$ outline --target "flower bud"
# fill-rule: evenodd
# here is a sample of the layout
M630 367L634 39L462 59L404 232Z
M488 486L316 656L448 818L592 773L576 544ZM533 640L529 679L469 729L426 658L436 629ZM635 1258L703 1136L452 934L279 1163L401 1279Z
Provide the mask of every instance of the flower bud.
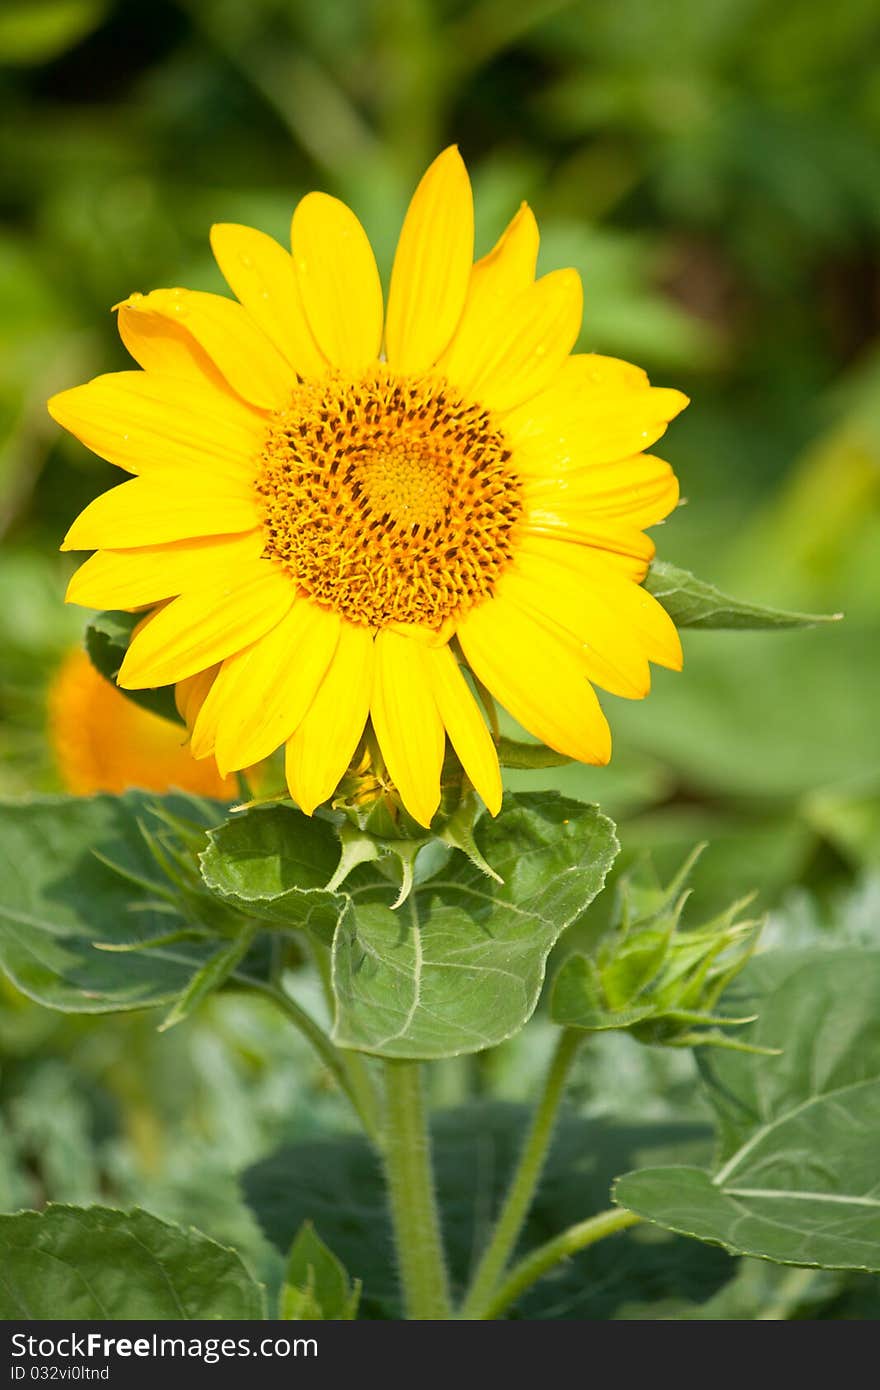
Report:
M666 889L647 884L645 868L635 870L620 883L614 920L591 957L575 954L565 961L554 984L552 1003L553 1015L557 1022L591 1031L626 1029L640 1042L676 1046L712 1045L748 1051L762 1051L717 1030L752 1022L754 1017L731 1017L713 1012L720 996L756 950L761 924L757 919L737 920L751 898L741 899L703 926L683 929L679 922L690 891L682 889L703 846L695 850Z

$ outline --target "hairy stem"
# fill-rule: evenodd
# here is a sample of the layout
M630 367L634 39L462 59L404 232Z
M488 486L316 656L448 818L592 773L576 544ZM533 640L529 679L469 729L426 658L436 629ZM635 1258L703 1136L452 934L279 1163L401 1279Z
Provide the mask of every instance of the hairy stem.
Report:
M562 1260L615 1233L636 1224L641 1218L630 1211L614 1208L576 1224L536 1249L514 1266L478 1317L487 1320L495 1319L546 1273Z
M451 1317L448 1281L435 1194L430 1144L419 1063L387 1060L384 1064L386 1085L386 1115L384 1161L394 1234L407 1318L413 1320L443 1320Z
M571 1067L583 1035L568 1028L561 1034L550 1066L542 1095L491 1239L479 1263L459 1316L465 1319L480 1319L493 1296L518 1240L541 1176L552 1140L559 1107Z

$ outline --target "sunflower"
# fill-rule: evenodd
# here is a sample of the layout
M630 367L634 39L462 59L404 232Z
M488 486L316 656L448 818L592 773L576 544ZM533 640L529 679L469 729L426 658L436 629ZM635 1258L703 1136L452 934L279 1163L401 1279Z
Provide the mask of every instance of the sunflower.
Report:
M67 654L53 677L48 694L48 733L58 770L66 789L78 796L101 792L120 793L132 787L162 792L173 788L223 800L235 799L240 789L235 778L222 778L213 763L195 761L189 752L184 731L179 726L135 704L98 673L84 650L75 647Z
M536 277L538 227L524 204L489 254L473 263L473 206L469 178L456 147L436 158L413 195L399 239L385 310L377 266L364 229L344 203L317 191L300 200L292 219L292 254L262 232L229 223L213 227L211 242L220 269L237 299L173 288L133 295L117 307L120 337L142 370L114 373L54 396L48 406L54 418L98 454L136 476L91 502L67 533L63 549L96 551L72 578L67 600L90 607L148 611L130 645L118 682L129 690L176 683L197 758L213 756L222 774L254 764L284 744L290 795L308 813L331 796L370 724L388 774L411 816L427 827L438 807L446 739L491 812L500 807L501 779L495 743L483 713L493 697L541 742L577 760L600 765L610 759L611 735L593 686L634 699L649 692L649 661L679 669L682 651L672 621L641 584L655 549L643 531L677 505L677 484L669 465L645 452L687 402L678 391L652 388L641 369L605 356L572 354L582 321L582 283L571 268Z

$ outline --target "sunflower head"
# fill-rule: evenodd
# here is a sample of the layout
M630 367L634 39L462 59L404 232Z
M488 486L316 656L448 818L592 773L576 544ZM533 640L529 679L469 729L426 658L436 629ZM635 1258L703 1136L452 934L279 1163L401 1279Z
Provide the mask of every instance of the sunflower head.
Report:
M643 529L665 518L679 496L671 468L647 451L686 402L679 392L652 388L641 370L616 360L572 351L581 325L581 285L572 269L536 277L538 227L524 205L488 255L473 261L473 198L458 150L450 147L432 164L414 193L399 240L386 302L367 235L346 205L319 192L304 197L293 214L290 251L258 231L228 223L214 227L211 246L235 298L176 289L134 295L117 307L120 335L141 370L106 375L51 399L50 413L92 449L135 476L86 507L65 538L64 548L95 550L71 581L68 599L92 607L145 611L118 677L129 690L174 683L192 729L192 752L228 775L284 746L289 792L308 813L335 793L347 804L358 770L339 788L365 738L379 751L382 796L424 828L439 809L450 754L494 814L501 803L501 779L495 740L483 713L495 698L532 735L562 754L593 764L608 761L611 736L593 686L635 699L648 693L650 661L677 669L682 653L672 621L641 584L655 549Z

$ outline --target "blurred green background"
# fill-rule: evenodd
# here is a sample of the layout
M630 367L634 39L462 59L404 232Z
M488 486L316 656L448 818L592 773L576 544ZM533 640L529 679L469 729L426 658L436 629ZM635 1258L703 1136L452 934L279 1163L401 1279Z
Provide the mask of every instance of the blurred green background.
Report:
M554 784L600 803L619 819L626 858L649 850L665 871L698 839L712 842L695 878L695 911L713 911L753 888L770 916L767 940L808 941L829 932L877 940L880 901L880 13L872 0L477 0L4 0L0 9L0 759L0 793L13 796L59 786L44 728L46 683L84 621L60 602L71 562L56 547L79 508L115 480L110 469L52 426L43 407L49 393L127 364L108 308L132 291L176 284L221 290L206 239L212 221L247 221L285 240L295 199L316 186L341 196L359 211L386 275L405 204L421 171L444 144L458 141L474 179L480 253L526 197L542 225L542 268L574 264L584 277L586 308L581 347L637 360L658 383L684 388L693 404L658 450L675 465L688 503L656 534L660 555L750 600L847 615L843 624L799 633L686 635L684 674L659 673L647 702L606 701L617 743L611 768L517 775L514 785ZM0 1209L60 1200L136 1201L241 1243L264 1273L273 1259L237 1194L234 1174L279 1139L347 1121L317 1066L273 1017L234 997L215 1000L199 1019L157 1039L151 1018L66 1022L40 1012L7 990L0 1025ZM577 1099L586 1110L688 1111L692 1067L611 1039L582 1065ZM483 1066L448 1068L435 1079L441 1100L478 1086L515 1099L529 1094L547 1042L540 1022Z

